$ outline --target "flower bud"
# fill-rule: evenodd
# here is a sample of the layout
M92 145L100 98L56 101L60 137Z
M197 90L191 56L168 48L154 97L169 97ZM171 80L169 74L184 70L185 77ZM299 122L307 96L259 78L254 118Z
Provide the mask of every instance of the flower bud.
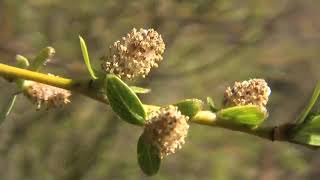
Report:
M233 86L231 87L227 87L224 94L224 105L228 107L232 106L251 105L256 105L260 107L265 110L266 110L266 106L268 101L269 95L271 94L271 90L268 86L268 85L264 79L249 79L251 80L240 82L235 82Z
M43 105L47 109L59 107L61 107L66 104L70 103L69 97L71 96L71 92L64 89L63 89L48 85L32 81L25 81L24 84L24 94L31 100L36 104L38 111Z
M151 144L157 148L158 148L160 154L159 155L161 159L165 156L175 153L176 149L180 149L185 142L185 139L187 136L189 126L187 122L189 118L186 116L182 115L180 111L178 111L177 107L171 105L154 112L150 117L145 126L145 128L142 136L145 142Z
M165 45L161 36L155 30L151 29L141 29L138 31L134 28L133 30L120 40L115 42L110 48L110 55L102 58L103 62L101 65L103 70L107 73L114 74L122 78L133 79L137 77L145 77L150 71L151 67L158 67L158 63L164 58L162 56L164 52Z

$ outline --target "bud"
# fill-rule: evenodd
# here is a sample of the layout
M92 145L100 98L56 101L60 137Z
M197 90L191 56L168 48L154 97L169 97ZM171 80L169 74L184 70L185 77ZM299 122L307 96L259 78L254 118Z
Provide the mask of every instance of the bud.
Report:
M269 95L271 94L271 90L264 79L249 79L251 80L240 82L235 82L233 86L231 87L227 87L224 94L224 105L228 107L232 106L253 105L259 106L261 109L266 110L266 106L268 101Z
M137 77L145 77L150 71L151 67L158 67L158 63L163 59L162 54L164 53L165 45L161 36L155 30L151 29L146 30L141 28L138 32L135 28L133 30L120 40L115 42L110 48L110 55L102 58L103 62L101 66L103 70L107 73L114 74L122 78L133 79Z
M187 122L189 118L186 116L182 115L180 111L178 111L177 107L171 105L161 109L151 114L149 119L146 123L144 131L142 137L146 143L151 144L159 150L161 160L165 156L175 153L176 149L180 149L185 142L185 139L187 135L189 126Z
M320 146L320 115L318 114L313 116L311 115L306 119L304 123L300 124L299 123L293 132L292 135L293 140L302 144L305 144L313 146Z
M31 100L36 104L38 111L40 109L42 105L46 107L46 109L61 107L66 104L70 103L69 97L71 96L71 92L63 89L32 81L25 81L24 84L24 94Z

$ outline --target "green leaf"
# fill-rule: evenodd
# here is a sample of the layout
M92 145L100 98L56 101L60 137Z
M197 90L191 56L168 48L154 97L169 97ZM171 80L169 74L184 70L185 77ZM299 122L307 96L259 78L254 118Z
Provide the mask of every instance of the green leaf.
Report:
M231 121L234 123L252 126L256 126L262 123L267 116L267 113L260 108L260 107L252 105L248 105L244 106L237 106L224 109L218 111L217 116L220 119Z
M207 97L207 104L208 104L211 111L213 112L217 112L218 110L219 109L215 108L215 105L213 99L211 97Z
M0 123L2 123L10 113L15 103L17 95L15 94L16 95L12 95L9 100L4 106L1 112L0 113Z
M42 49L35 58L32 62L29 69L33 71L39 71L46 63L46 62L54 56L55 52L54 48L50 47L45 47L47 48Z
M319 81L316 86L313 92L313 94L309 102L302 113L301 113L296 122L296 124L300 124L304 122L306 118L309 114L320 97L320 81Z
M90 75L92 78L93 79L97 79L97 77L96 77L94 72L91 66L91 65L88 52L86 44L84 40L81 36L79 36L81 49L82 53L85 63Z
M145 121L146 115L146 113L140 100L135 93L131 90L129 86L122 81L121 79L114 75L109 74L106 78L106 93L110 104L114 112L116 112L121 118L129 123L137 125L143 125Z
M30 66L30 64L27 58L23 56L18 54L17 56L16 54L17 67L25 69Z
M155 175L158 171L160 167L161 161L158 149L150 144L145 143L143 136L140 136L137 146L137 156L139 165L141 169L146 175L150 176Z
M134 86L130 86L130 87L134 92L138 94L143 94L148 93L152 90L150 89L145 88Z
M320 115L316 115L318 116L311 117L309 121L299 126L298 127L293 136L293 140L300 143L305 144L316 146L320 146Z
M16 61L17 67L25 69L29 67L30 65L30 64L27 58L23 56L18 54L17 56L16 54ZM22 89L23 88L24 80L19 78L17 78L16 81L16 83L19 89Z
M179 111L184 115L189 116L191 118L195 115L200 111L203 109L203 102L201 100L197 99L187 99L185 100L180 102L174 105L177 106Z

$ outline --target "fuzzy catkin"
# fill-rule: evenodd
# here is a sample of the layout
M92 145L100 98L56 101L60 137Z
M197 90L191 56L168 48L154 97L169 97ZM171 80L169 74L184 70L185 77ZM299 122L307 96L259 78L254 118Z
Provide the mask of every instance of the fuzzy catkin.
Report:
M189 118L186 116L182 115L180 111L178 111L177 107L171 105L167 107L162 108L158 111L154 112L150 119L147 122L143 133L143 137L146 142L158 148L160 154L159 155L161 159L170 154L175 153L177 149L180 149L185 142L185 138L187 137L188 131L189 126L187 122Z
M25 81L24 84L24 94L37 106L37 110L44 106L47 109L59 107L65 106L63 105L70 103L70 100L71 92L64 89L63 89L48 85L32 81Z
M235 82L233 86L229 87L225 90L224 97L224 105L228 107L230 106L251 105L256 105L262 108L262 109L266 109L266 106L269 99L270 93L271 95L271 90L268 85L264 79L249 79L251 80L240 82Z
M144 29L136 30L135 28L131 29L133 30L120 40L116 41L110 48L110 55L102 58L102 69L107 73L111 73L117 75L122 78L133 79L139 77L145 77L150 71L152 67L158 67L158 63L163 59L162 55L163 55L165 49L165 45L163 40L160 34L153 29Z

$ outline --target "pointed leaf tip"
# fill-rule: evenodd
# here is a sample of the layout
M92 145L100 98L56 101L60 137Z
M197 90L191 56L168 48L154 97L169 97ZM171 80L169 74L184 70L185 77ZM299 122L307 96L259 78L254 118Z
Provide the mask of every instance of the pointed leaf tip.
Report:
M84 39L79 35L81 49L82 53L85 63L90 75L92 78L93 79L97 79L96 75L95 75L94 71L91 66L91 62L90 61L88 52L86 44Z
M137 94L145 94L151 92L151 89L144 88L136 86L130 86L131 89Z
M215 106L213 99L211 97L207 97L207 103L209 107L212 112L217 112L218 110Z
M118 115L120 117L127 122L132 124L139 125L143 125L145 121L146 117L146 113L140 100L136 94L132 91L128 85L124 83L121 79L114 75L107 75L106 80L106 93L110 104L114 112L116 112Z
M53 57L55 53L55 49L52 47L48 46L48 47L43 48L37 55L30 64L29 69L34 71L38 71L44 66L45 66L48 61Z

